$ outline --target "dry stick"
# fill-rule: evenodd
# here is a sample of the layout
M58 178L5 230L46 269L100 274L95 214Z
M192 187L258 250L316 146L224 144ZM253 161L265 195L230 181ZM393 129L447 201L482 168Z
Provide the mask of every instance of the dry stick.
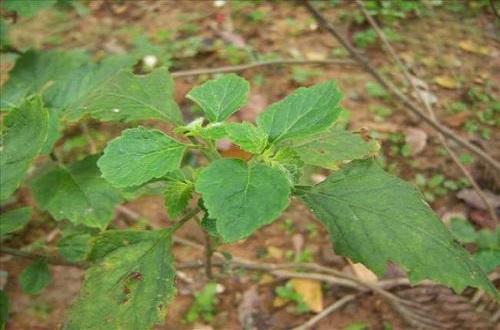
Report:
M425 107L430 117L438 123L438 120L433 109L429 103L423 96L411 76L406 66L404 65L387 39L384 33L373 18L366 9L364 5L360 0L356 0L357 5L358 5L369 23L381 40L390 56L399 67L403 74L405 79L410 85L415 92L419 100ZM496 222L498 222L498 218L495 210L491 204L487 199L479 186L468 170L462 163L454 151L450 147L443 135L438 132L438 137L441 143L452 159L469 181L489 212L492 219Z
M423 112L420 107L407 98L402 92L389 81L384 78L366 59L358 53L356 49L338 32L336 28L332 26L316 8L306 0L303 3L308 10L313 16L321 27L322 27L338 40L348 51L354 59L362 65L367 72L371 74L374 79L378 82L402 103L407 109L429 125L449 139L453 140L463 147L467 149L483 160L488 164L498 171L500 171L500 162L496 160L479 148L459 136L452 130L436 121Z
M225 66L213 68L207 68L187 70L177 71L172 72L171 75L175 77L195 76L205 74L212 74L233 72L237 72L251 69L266 66L291 65L327 65L331 64L350 65L357 65L354 61L346 59L347 60L337 59L313 60L304 60L286 59L281 60L272 60L239 65L229 66Z
M326 317L335 311L357 298L358 295L352 294L342 297L342 298L326 308L318 314L301 325L292 329L293 330L306 330L312 327L322 319Z

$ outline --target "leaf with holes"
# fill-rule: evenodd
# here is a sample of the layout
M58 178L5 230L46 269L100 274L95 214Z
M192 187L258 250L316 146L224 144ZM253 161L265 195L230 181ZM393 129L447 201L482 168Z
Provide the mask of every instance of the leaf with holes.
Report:
M151 231L112 230L104 233L97 239L89 256L94 265L86 271L85 280L79 296L70 311L66 329L92 329L96 330L121 329L125 330L150 329L156 324L163 322L166 312L166 307L175 294L175 273L171 251L172 244L170 230Z

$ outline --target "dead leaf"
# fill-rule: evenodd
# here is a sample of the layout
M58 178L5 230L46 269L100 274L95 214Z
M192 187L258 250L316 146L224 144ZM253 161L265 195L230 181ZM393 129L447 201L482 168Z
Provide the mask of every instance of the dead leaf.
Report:
M316 60L323 60L327 59L328 55L327 51L311 50L305 52L305 56L307 60L315 61Z
M406 130L405 135L405 140L410 149L411 155L416 155L420 153L425 149L427 142L427 137L428 137L427 133L422 130L415 128L410 127Z
M434 78L434 82L441 87L448 89L455 89L459 87L460 85L458 81L453 78L449 76L438 76Z
M192 330L213 330L213 327L209 325L201 324L196 323L195 325L194 323Z
M295 278L290 281L295 291L303 298L304 302L313 312L318 313L323 310L323 299L321 287L321 282L316 280Z
M273 307L278 308L285 306L288 302L289 301L285 299L280 297L276 296L273 301Z
M260 277L259 284L263 285L268 284L274 282L275 278L271 275L266 273L267 274L264 274Z
M253 285L243 293L241 301L238 306L238 318L243 330L244 329L255 329L255 322L254 318L255 314L259 312L260 301L256 285Z
M267 252L269 256L275 259L283 259L284 255L284 251L282 249L272 246L268 246L267 248Z
M486 46L482 46L478 45L472 41L470 40L464 40L460 42L459 43L459 47L463 50L467 52L474 53L474 54L487 55L490 53L490 49Z
M304 236L300 234L294 234L292 237L292 243L295 253L299 254L302 250L304 245Z
M378 279L377 275L360 263L351 263L351 267L353 271L353 272L358 278L364 282L369 283L377 283Z
M484 204L482 200L474 189L463 189L457 193L457 197L465 202L470 206L474 208L483 210L487 210L487 208ZM483 194L488 201L491 206L495 209L500 208L500 196L488 191L483 190Z
M465 123L471 115L469 112L461 112L457 114L443 118L443 121L448 125L452 127L460 127L465 124Z

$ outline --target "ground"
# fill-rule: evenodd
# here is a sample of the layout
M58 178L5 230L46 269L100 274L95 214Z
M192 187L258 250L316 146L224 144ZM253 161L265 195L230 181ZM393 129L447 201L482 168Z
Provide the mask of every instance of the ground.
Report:
M14 44L21 49L86 49L99 58L107 54L150 50L163 63L170 63L170 71L238 64L281 57L320 60L331 58L347 60L340 64L296 66L275 66L249 70L239 73L251 82L250 104L237 115L239 119L252 120L268 105L280 99L299 86L334 79L345 94L341 105L350 112L348 127L380 141L386 169L418 185L435 211L446 221L454 214L462 214L478 229L496 226L485 210L457 198L457 193L464 188L463 175L450 158L445 155L434 131L409 114L399 103L371 83L371 77L354 63L347 63L349 56L330 34L320 29L305 9L292 1L267 2L229 1L219 8L214 1L95 1L84 1L74 9L44 10L32 19L19 18L9 31ZM498 106L500 79L499 23L488 6L470 5L456 9L444 0L445 5L427 8L424 12L409 12L405 17L387 25L398 34L393 43L396 50L436 100L434 107L441 121L497 159L500 155L498 120ZM202 289L207 281L202 269L186 269L178 280L178 294L170 306L166 322L157 329L240 329L241 306L254 291L253 305L258 311L254 319L257 329L290 329L313 317L313 313L296 314L291 303L277 308L274 304L276 287L286 281L250 271L227 276L219 280L224 290L218 297L217 311L212 322L199 321L194 325L183 320L193 301L193 293ZM286 262L297 248L297 241L310 260L348 272L353 272L346 260L334 254L326 232L302 204L297 199L280 219L243 242L219 248L236 256L264 262ZM21 292L16 276L29 264L29 260L3 255L1 259L6 291L12 300L12 311L8 329L54 329L61 325L67 308L76 296L83 278L83 270L74 267L52 266L53 282L40 296L29 296ZM314 329L342 329L357 322L365 323L372 329L383 329L390 324L395 330L408 328L398 315L379 297L367 294L320 321ZM4 243L17 248L37 242L55 251L54 245L60 232L47 214L39 213L25 231ZM356 23L358 10L354 2L342 1L338 5L323 4L323 13L353 42L368 23ZM158 197L144 197L125 205L156 229L170 225L162 199ZM390 61L378 42L362 47L362 51L372 64L407 90L395 65ZM495 194L500 188L498 174L493 173L463 150L458 153L481 186ZM194 118L191 104L183 97L193 86L207 79L207 75L175 79L176 97L186 118ZM117 135L124 126L89 122L89 128L97 138L97 150L102 149L109 138ZM180 263L203 258L202 251L177 243L173 252ZM347 289L334 285L323 285L324 305L329 305L349 293ZM181 237L203 244L205 236L194 223L189 223L177 233ZM14 61L13 55L2 55L1 71L3 83ZM123 227L132 220L122 212L117 212L114 226ZM487 106L485 98L496 101L497 110L481 116ZM28 189L22 188L18 194L20 201L33 203ZM59 144L80 133L78 127L70 127ZM309 172L310 181L320 181L326 173ZM170 129L154 122L149 124L164 129ZM485 116L493 116L492 120L481 120Z

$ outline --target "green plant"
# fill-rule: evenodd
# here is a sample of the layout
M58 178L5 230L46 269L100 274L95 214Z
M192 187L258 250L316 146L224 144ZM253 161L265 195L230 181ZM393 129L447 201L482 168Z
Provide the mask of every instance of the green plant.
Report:
M430 179L426 178L423 174L417 174L415 177L415 182L418 187L422 190L424 198L429 202L434 202L436 199L436 197L442 197L446 195L451 191L458 191L458 190L469 186L468 181L464 178L459 179L457 180L447 179L444 175L440 174L433 175Z
M500 266L500 226L497 226L495 230L486 229L482 229L477 232L470 222L462 218L452 218L450 224L450 229L456 240L463 244L474 244L476 249L473 255L474 260L482 267L485 272L490 272Z
M285 301L289 301L294 303L294 309L297 314L301 314L309 312L310 310L309 306L305 303L303 298L294 288L291 282L289 280L285 285L279 286L275 289L276 296L284 300Z
M210 322L213 320L216 313L217 297L217 283L210 282L199 292L195 293L195 300L186 314L184 318L186 322L193 323L200 320L200 319L206 322Z
M279 217L293 198L301 199L327 228L337 252L364 264L380 275L385 273L388 261L403 265L413 283L428 278L460 291L467 286L479 287L495 297L498 293L479 266L471 260L466 251L455 244L452 236L411 185L385 172L374 158L377 150L372 143L338 125L341 94L333 80L300 89L261 112L256 122L229 122L228 118L247 103L250 87L247 81L234 74L224 75L192 89L186 96L201 108L205 116L185 124L173 94L173 81L166 67L157 68L147 75L135 75L131 69L138 59L127 55L108 57L94 64L85 52L29 51L20 56L2 90L1 109L6 112L3 116L0 152L0 199L10 212L2 214L1 239L23 229L30 217L29 209L17 209L16 192L21 185L32 190L36 212L52 218L65 231L58 245L60 254L72 262L84 261L87 268L80 295L71 308L66 325L67 329L147 329L162 321L175 292L175 269L172 251L172 235L190 219L202 211L201 228L222 244L235 242L247 238ZM112 225L115 208L126 200L137 198L147 191L163 196L173 225L168 228L156 230L141 228L118 229ZM121 123L116 128L130 127L108 143L104 150L75 159L66 155L60 142L65 127L89 122L89 118L96 121ZM51 280L49 259L42 257L22 273L21 281L26 292L34 294L40 292ZM312 186L298 184L305 165L317 166L332 171L325 181ZM222 157L215 146L220 138L226 138L250 155L246 160ZM166 132L150 127L152 120L168 123L172 128Z

